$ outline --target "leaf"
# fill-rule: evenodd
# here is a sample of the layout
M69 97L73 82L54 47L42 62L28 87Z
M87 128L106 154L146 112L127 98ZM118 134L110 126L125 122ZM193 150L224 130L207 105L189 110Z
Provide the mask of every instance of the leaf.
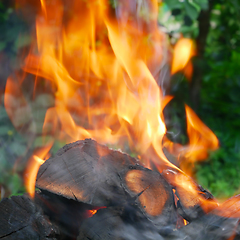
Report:
M11 131L11 130L8 126L4 125L6 126L0 126L0 136L8 135L9 131Z
M17 175L16 173L12 175L9 180L10 182L9 181L8 186L12 194L16 194L22 186L22 181L18 174Z
M15 41L14 48L16 51L21 48L30 44L31 43L31 39L30 35L26 34L25 34L21 36Z
M0 110L0 121L7 120L5 119L9 120L8 115L4 107L1 107Z
M53 140L51 136L38 136L40 137L36 137L33 143L33 147L35 148L44 146L46 145Z
M166 0L164 1L167 6L168 6L170 10L176 9L180 9L184 8L184 4L178 1L174 0Z
M25 154L26 152L26 145L24 145L16 141L15 141L11 143L10 148L12 152L18 156L21 156Z
M66 144L66 142L56 141L55 140L53 147L51 148L51 152L54 156L56 152Z
M192 20L196 20L199 14L199 9L197 9L196 4L193 4L187 1L184 2L186 12L188 15Z
M1 147L0 150L0 160L1 172L3 169L4 171L6 167L7 169L7 163L8 165L6 153L3 147ZM0 176L1 174L0 179L0 181L2 181L2 177L3 177L1 173Z
M6 42L2 42L1 40L0 45L0 51L2 51L6 46Z
M207 10L208 8L208 0L195 0L194 2L199 5L200 8L204 10Z

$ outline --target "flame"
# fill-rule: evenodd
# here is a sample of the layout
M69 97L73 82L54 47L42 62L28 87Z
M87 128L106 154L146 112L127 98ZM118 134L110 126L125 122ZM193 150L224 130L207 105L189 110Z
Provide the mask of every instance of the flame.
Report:
M101 142L115 144L124 139L128 138L129 143L140 153L144 153L152 145L157 149L159 156L167 161L159 146L166 131L162 113L164 106L171 99L163 97L161 90L158 86L153 75L158 71L159 67L163 62L163 53L166 42L165 37L159 30L157 26L157 17L158 1L147 1L143 7L136 1L139 11L146 9L151 13L147 19L138 12L136 13L131 10L133 4L123 0L121 7L115 8L117 19L112 17L113 10L107 1L92 1L91 8L85 1L73 1L72 6L76 13L74 18L64 25L62 21L64 7L62 1L48 1L41 0L42 9L37 16L36 25L38 55L34 49L25 60L23 71L36 75L37 79L41 77L50 80L55 86L55 106L47 110L43 128L43 135L52 135L57 138L69 141L73 141L91 137ZM125 13L120 18L120 12ZM10 109L9 104L5 105Z
M184 207L189 208L197 206L201 206L205 213L208 213L220 206L220 205L217 200L213 198L209 198L204 192L200 191L200 189L198 185L187 175L183 172L181 171L169 170L169 169L163 171L163 175L172 186L176 189L173 193L177 196L177 200L179 200Z
M195 50L194 43L192 39L185 38L181 38L176 44L174 47L173 58L172 63L171 74L174 74L179 71L184 70L184 72L187 78L190 79L192 74L192 64L189 62L190 58L194 56L195 54Z
M183 146L179 144L172 142L166 138L163 145L169 152L178 158L180 164L180 168L186 173L191 176L193 175L192 170L193 170L193 166L196 161L201 161L207 158L209 154L209 151L213 151L219 148L219 141L215 135L199 118L190 107L185 104L186 117L187 127L187 133L189 141L187 145Z
M49 157L49 150L51 149L52 145L52 143L49 143L49 144L39 149L35 150L33 155L29 158L27 167L25 171L24 178L24 180L26 188L27 191L32 198L34 198L35 192L35 184L38 170L41 165L46 161L42 160Z
M88 214L90 218L91 217L95 214L96 214L97 210L95 209L93 210L89 210Z
M240 195L236 195L222 203L219 207L215 213L216 214L223 217L228 218L236 218L236 219L240 218Z
M160 172L167 167L180 171L176 166L169 162L163 152L163 145L175 145L164 138L166 128L162 111L172 98L171 96L165 96L156 81L160 75L161 67L169 62L167 37L159 30L157 20L159 4L157 0L137 1L123 0L114 7L106 0L81 1L74 0L64 4L62 0L38 0L41 7L36 17L36 32L37 42L32 45L30 53L25 59L23 67L24 74L18 74L15 78L9 77L6 88L5 101L5 107L15 127L20 129L25 124L17 121L16 112L21 106L24 111L24 117L32 114L22 88L29 74L35 75L36 86L43 78L51 86L55 101L54 105L47 109L43 126L42 135L69 142L87 138L93 138L101 143L114 144L124 146L127 141L132 149L142 156L147 156L146 164L150 166L149 159L156 164ZM193 161L206 157L208 149L216 149L218 142L215 136L200 120L190 108L186 106L189 141L189 146L180 146L178 155ZM192 69L189 60L194 54L192 40L183 38L175 46L172 64L171 74L184 70L190 77ZM30 158L26 173L26 185L30 195L34 196L34 183L38 169L50 148L51 144L43 148L44 152L37 152ZM14 99L20 100L19 106ZM198 190L192 188L193 192Z
M201 160L205 159L208 155L208 150L215 150L218 148L219 144L218 140L214 133L204 124L189 106L185 105L186 114L187 118L187 131L189 138L189 148L188 153L184 156L192 161L197 160L195 159Z
M98 210L106 208L107 207L103 206L101 207L97 207L93 209L87 210L86 217L89 218L96 214Z

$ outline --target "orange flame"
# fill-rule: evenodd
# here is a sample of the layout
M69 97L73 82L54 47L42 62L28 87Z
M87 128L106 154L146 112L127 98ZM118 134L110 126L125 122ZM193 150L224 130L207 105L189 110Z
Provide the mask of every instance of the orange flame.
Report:
M195 55L194 43L192 39L182 38L181 37L174 47L173 59L172 64L171 73L173 74L179 71L184 70L185 67L187 67L184 72L187 78L190 79L192 74L192 65L190 64L189 63L190 58Z
M101 142L116 143L124 136L129 138L129 142L140 152L145 152L152 144L156 146L161 142L166 130L161 112L164 102L161 92L152 74L162 61L164 36L157 27L157 1L148 1L145 7L151 13L148 20L140 16L135 16L137 20L129 22L135 13L130 11L131 4L124 0L118 11L122 11L126 14L117 20L111 17L112 10L107 1L93 1L91 8L83 1L74 1L73 5L77 15L63 27L62 19L63 13L63 5L61 1L54 1L54 6L50 6L53 2L46 2L41 0L42 10L38 15L36 24L39 55L30 53L25 62L24 71L51 80L58 87L55 96L55 107L48 109L43 126L43 133L47 135L49 133L61 139L77 140L82 138L91 137ZM82 117L74 120L72 112ZM158 152L161 157L165 158L160 148ZM87 119L87 125L84 129L82 126Z
M123 0L116 6L110 5L108 0L102 0L82 1L74 0L64 5L62 0L40 0L41 8L36 18L36 30L37 44L32 46L31 51L24 61L23 69L25 74L17 79L9 78L6 89L5 106L10 117L16 127L20 128L23 124L16 121L16 111L19 107L13 99L20 99L26 114L31 113L21 88L26 80L24 76L30 73L36 76L36 85L43 77L48 82L54 92L55 104L46 111L42 135L49 136L68 142L91 137L102 143L124 145L127 139L130 147L142 155L148 156L158 167L161 172L166 166L178 169L168 161L163 152L164 137L166 130L162 110L172 97L164 96L156 81L162 66L168 62L167 47L167 37L159 30L157 21L158 11L158 0L136 1ZM186 110L188 122L189 146L181 148L181 154L190 159L204 158L208 148L216 149L217 140L213 133L200 121L190 108L186 106ZM175 46L171 74L184 69L193 53L193 42L189 39L181 39ZM31 180L26 182L28 191L32 197L34 193L34 182L40 164L37 159L43 159L43 155L35 154L30 160L26 172ZM51 148L47 146L47 152Z
M193 166L195 162L205 160L208 156L210 151L216 150L219 146L219 142L217 138L213 132L203 123L190 107L185 104L186 117L187 125L187 133L189 141L187 145L183 146L179 144L172 142L166 138L164 141L163 146L172 154L178 158L180 167L183 171L189 175L192 175Z
M94 210L89 210L88 215L89 213L89 217L92 217L95 213L96 215L97 210L96 209Z
M46 146L34 151L34 153L30 158L28 161L28 163L27 167L25 171L24 178L26 189L30 196L33 198L35 194L35 184L38 170L41 165L45 162L43 159L49 157L49 150L51 149L52 145L52 143L51 143Z
M187 131L189 138L189 146L188 153L184 156L187 158L191 160L192 161L201 160L205 159L208 155L208 150L215 150L218 148L219 144L217 137L214 134L198 117L194 112L189 106L185 105L186 114L187 118Z
M234 218L239 219L240 217L240 195L236 195L222 203L219 207L215 213L216 214L223 217L228 218Z
M97 207L93 209L89 210L87 210L87 217L89 218L96 214L98 210L105 208L107 207L104 206L102 207Z
M208 213L219 207L219 202L215 199L208 199L210 198L204 196L204 193L200 191L198 186L191 178L181 171L165 170L163 173L164 176L168 181L171 185L175 187L176 191L175 193L179 199L182 205L187 208L197 206L201 206L205 213Z

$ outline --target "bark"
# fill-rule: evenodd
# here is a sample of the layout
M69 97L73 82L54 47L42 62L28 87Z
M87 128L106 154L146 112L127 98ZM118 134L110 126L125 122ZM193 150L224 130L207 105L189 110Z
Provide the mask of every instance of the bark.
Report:
M39 239L46 239L51 240L57 239L59 232L58 228L49 221L48 217L45 216L42 211L30 198L25 195L21 196L14 196L8 199L3 199L0 203L0 239L7 240L11 240L22 239L26 240Z
M132 239L145 240L149 240L153 239L158 240L162 240L164 239L159 233L158 229L140 212L133 206L130 208L114 208L102 209L97 212L94 216L86 220L80 228L79 233L77 240L113 240L128 240Z
M211 12L216 1L217 0L209 0L209 8L206 10L202 10L199 15L198 19L199 27L199 34L196 40L197 48L197 57L195 57L194 62L194 70L192 80L190 86L190 97L193 108L196 112L198 108L200 103L200 94L202 82L202 79L204 75L204 71L205 67L204 66L205 62L204 55L208 33L209 33L210 25Z
M63 240L68 239L105 240L109 239L118 240L130 240L134 239L145 240L171 240L193 239L198 240L220 240L239 239L240 233L239 221L240 217L239 208L240 210L239 196L230 199L221 206L216 206L213 210L202 212L200 196L207 201L214 201L211 194L199 186L189 178L188 185L197 190L198 195L194 194L187 188L183 188L183 183L181 179L176 181L177 172L173 169L164 170L161 174L156 171L145 168L135 159L121 152L112 150L90 139L86 139L65 146L59 150L55 157L48 160L41 166L38 174L37 185L41 190L36 193L34 201L26 195L20 196L15 196L10 199L5 199L0 202L0 239L9 240L17 239L22 240L43 239ZM188 225L183 225L183 218L189 221ZM90 210L97 210L94 216ZM174 187L174 195L172 189Z
M156 225L161 226L171 224L176 221L176 213L173 198L172 188L162 176L158 172L150 170L141 166L137 160L119 151L111 150L105 146L101 145L90 139L86 140L67 145L58 152L55 157L48 160L40 167L37 178L36 186L42 190L48 191L64 197L95 206L103 207L116 206L122 206L135 204L146 217Z

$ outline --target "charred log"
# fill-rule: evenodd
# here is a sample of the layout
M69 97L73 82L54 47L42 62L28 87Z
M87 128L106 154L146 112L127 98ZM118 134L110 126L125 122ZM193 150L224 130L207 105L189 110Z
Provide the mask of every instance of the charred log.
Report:
M127 207L115 208L101 209L92 217L86 220L82 226L81 226L77 240L114 240L128 240L132 239L145 240L152 239L159 240L163 240L163 239L154 225L137 209L133 206L129 206Z
M137 166L135 167L131 167L131 170L126 173L121 178L125 177L123 185L126 191L135 201L138 205L140 210L142 211L144 215L156 225L161 227L167 225L176 224L176 211L174 206L174 202L172 190L169 184L165 180L158 172L154 172L148 169Z
M117 172L128 171L130 165L139 165L139 162L129 156L118 151L113 151L102 145L98 145L95 141L89 140L85 140L66 145L66 146L59 150L55 157L48 160L40 167L37 178L36 185L39 188L65 197L71 199L97 206L105 206L110 205L117 201L126 195L124 188L120 185L121 179Z
M88 139L64 146L54 157L47 160L40 168L37 179L37 186L41 189L36 192L34 202L25 195L3 200L0 204L0 239L51 239L72 240L79 239L94 240L111 239L116 240L120 239L129 240L135 239L144 240L152 239L161 240L189 240L193 239L198 240L235 240L240 239L240 228L239 224L240 214L240 196L233 197L220 206L215 201L212 195L194 182L191 178L173 169L165 170L161 173L145 168L135 159L122 152L111 150L104 146L98 144L92 140ZM207 207L202 203L206 203Z
M175 200L175 205L176 203L178 213L185 219L190 222L203 216L207 213L213 211L218 205L211 193L206 190L201 186L195 183L192 178L182 173L175 170L168 169L163 171L162 174L172 186L174 190Z
M193 240L191 239L200 240L235 240L240 239L239 230L239 219L227 218L220 217L215 215L209 214L210 215L205 215L202 217L193 221L189 224L183 227L177 231L174 231L165 239L180 240L184 239L189 240Z
M58 152L55 157L48 160L40 167L37 178L36 186L41 189L84 203L102 207L105 206L121 206L127 203L134 201L145 216L154 222L155 225L163 226L169 224L175 224L176 220L176 212L173 200L173 194L170 186L167 182L158 172L154 172L141 166L137 160L121 152L112 150L99 144L92 140L88 139L67 145Z
M51 222L58 226L60 231L61 239L75 239L78 234L78 230L84 220L89 217L89 210L93 209L93 207L89 205L54 194L47 191L38 191L35 195L35 201L43 210L44 214L48 216Z
M70 199L42 190L35 193L35 201L43 210L44 214L46 214L53 223L58 226L60 231L61 239L76 239L79 232L79 228L84 220L90 217L92 211L99 208L87 204Z
M21 196L14 196L8 199L3 199L0 203L0 239L7 240L11 240L22 239L24 240L41 239L51 240L58 239L59 233L59 229L49 221L48 217L44 215L42 211L30 198L25 195Z

